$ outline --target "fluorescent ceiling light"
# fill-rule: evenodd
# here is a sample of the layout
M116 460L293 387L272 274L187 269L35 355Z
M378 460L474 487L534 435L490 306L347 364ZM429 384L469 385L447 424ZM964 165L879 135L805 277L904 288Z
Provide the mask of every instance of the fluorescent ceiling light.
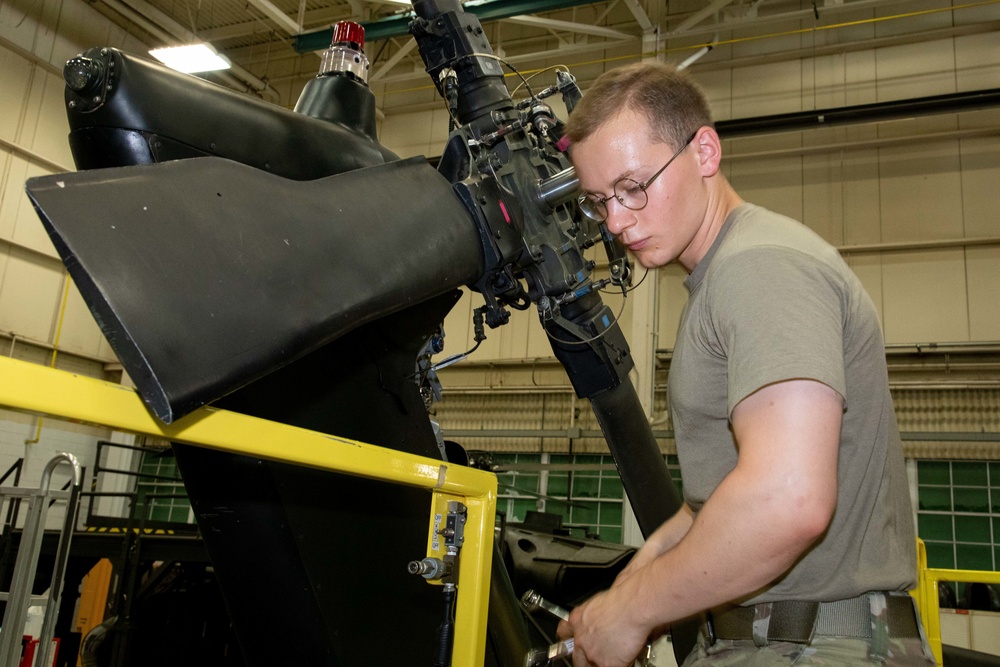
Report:
M215 51L210 45L204 43L180 46L159 48L148 51L151 55L171 68L186 73L194 73L221 70L230 68L229 60Z

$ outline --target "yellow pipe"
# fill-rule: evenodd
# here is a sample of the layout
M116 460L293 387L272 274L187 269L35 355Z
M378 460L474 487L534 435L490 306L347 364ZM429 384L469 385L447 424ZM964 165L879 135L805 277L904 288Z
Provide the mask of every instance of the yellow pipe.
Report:
M459 573L453 667L480 667L484 662L486 622L493 544L497 481L494 474L308 430L205 406L168 426L157 420L134 390L115 384L17 360L0 357L0 406L31 413L50 415L64 419L230 452L428 489L432 492L431 527L435 506L440 504L439 496L460 497L469 509Z
M941 569L928 568L924 573L924 584L927 608L930 617L927 630L928 639L938 664L943 664L939 601L937 592L939 582L954 582L1000 584L1000 572L975 570Z
M911 593L916 600L929 644L939 665L943 665L943 658L938 591L938 585L942 582L956 582L1000 584L1000 572L987 571L927 568L926 548L922 540L917 540L918 570L918 586Z

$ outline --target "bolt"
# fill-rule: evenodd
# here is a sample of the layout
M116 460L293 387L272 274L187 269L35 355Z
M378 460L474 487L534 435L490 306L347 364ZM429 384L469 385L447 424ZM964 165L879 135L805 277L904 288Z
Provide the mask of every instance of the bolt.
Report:
M74 109L76 106L76 102L74 101L69 101L68 104L68 108L70 109Z

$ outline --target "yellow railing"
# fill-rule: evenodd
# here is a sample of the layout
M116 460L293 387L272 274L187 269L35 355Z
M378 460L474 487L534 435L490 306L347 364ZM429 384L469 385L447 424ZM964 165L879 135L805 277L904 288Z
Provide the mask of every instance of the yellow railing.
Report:
M209 407L201 409L167 426L153 416L135 391L118 385L12 359L0 358L0 407L44 415L246 455L428 489L429 493L429 534L434 525L434 514L449 500L460 500L469 508L459 571L453 662L454 667L477 667L484 663L487 611L494 533L497 481L494 474ZM428 546L428 555L439 555Z
M1000 584L1000 572L972 570L934 569L927 567L926 549L922 540L918 540L918 586L911 593L916 599L929 644L939 665L943 665L938 586L939 582L958 582Z

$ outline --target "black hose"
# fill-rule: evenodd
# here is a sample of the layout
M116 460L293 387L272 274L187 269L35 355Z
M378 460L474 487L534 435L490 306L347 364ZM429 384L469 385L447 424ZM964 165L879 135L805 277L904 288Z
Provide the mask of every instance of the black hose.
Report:
M452 654L455 622L454 617L456 590L453 586L445 586L443 593L445 604L445 614L444 619L437 632L437 643L434 667L450 667Z

